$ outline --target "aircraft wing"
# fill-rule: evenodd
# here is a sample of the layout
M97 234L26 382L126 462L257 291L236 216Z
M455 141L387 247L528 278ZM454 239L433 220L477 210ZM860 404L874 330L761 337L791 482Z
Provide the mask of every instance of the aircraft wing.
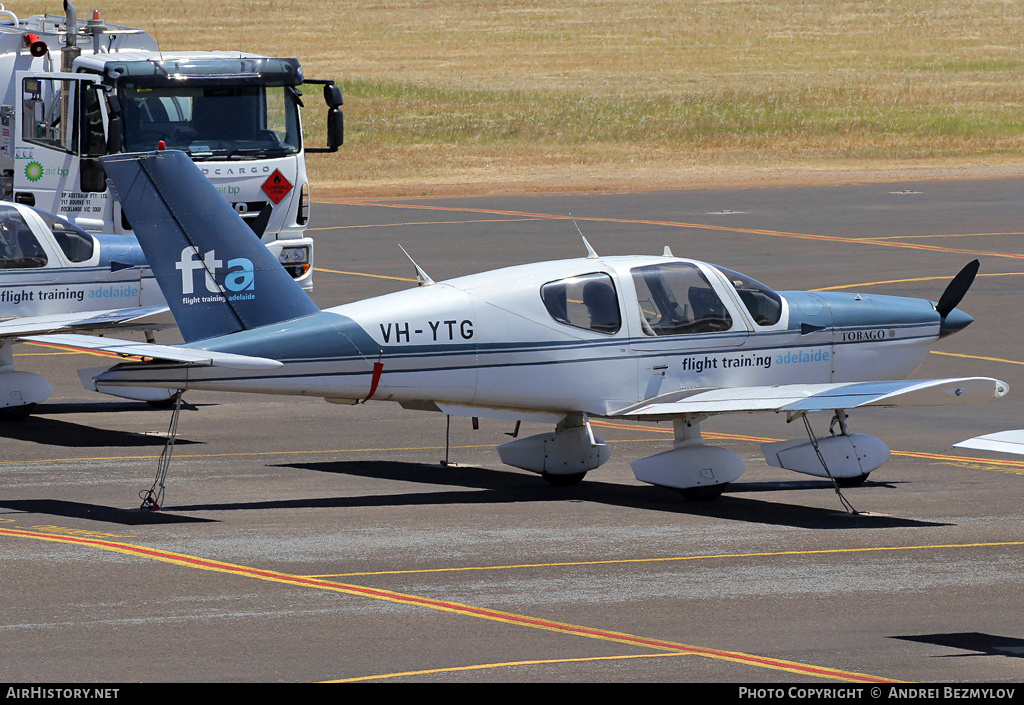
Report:
M647 419L676 417L693 414L715 414L764 411L785 412L821 411L871 406L892 407L926 406L977 403L1000 397L1008 392L1008 384L992 378L970 377L963 378L816 384L800 384L703 389L675 393L652 399L614 412L611 416L623 416Z
M978 436L952 445L956 447L979 450L1002 452L1020 455L1024 455L1024 430L1010 430Z
M280 361L264 358L227 353L173 345L159 345L142 342L69 334L57 335L21 336L22 340L60 346L78 350L108 352L124 357L144 358L172 362L187 363L246 370L273 369L283 365Z
M165 306L154 306L92 311L88 311L13 318L0 322L0 337L19 336L52 333L65 330L105 329L103 328L133 326L159 328L174 325L169 318L169 308Z

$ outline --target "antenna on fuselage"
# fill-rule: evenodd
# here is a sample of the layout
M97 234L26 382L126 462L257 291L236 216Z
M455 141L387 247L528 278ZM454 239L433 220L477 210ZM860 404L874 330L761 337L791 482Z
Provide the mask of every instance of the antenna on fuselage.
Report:
M435 284L435 283L425 272L412 258L404 248L399 244L400 248L413 265L416 271L417 275L418 286L429 286Z
M588 252L587 259L598 259L599 256L587 240L574 218L573 219L570 212L570 217L573 223L581 237L586 248Z
M669 245L668 247L667 244L664 248L663 255L665 257L674 257Z

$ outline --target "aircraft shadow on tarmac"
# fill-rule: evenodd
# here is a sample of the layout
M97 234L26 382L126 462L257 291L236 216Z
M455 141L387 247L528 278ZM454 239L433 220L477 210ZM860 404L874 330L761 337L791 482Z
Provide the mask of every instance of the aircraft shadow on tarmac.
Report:
M83 414L137 411L149 411L153 413L166 413L171 407L166 408L154 407L145 402L137 402L125 400L114 400L112 401L101 401L50 403L41 404L36 407L30 419L40 416L71 414ZM196 410L195 406L183 401L181 406L182 410Z
M97 401L54 403L46 403L38 405L30 417L70 414L83 414L140 411L160 415L168 414L173 407L172 399L155 405L145 402L122 399L109 400ZM183 399L181 403L181 411L195 411L206 406L217 406L213 404L207 403L193 404Z
M835 509L828 509L743 498L727 493L714 502L687 502L675 490L646 486L628 486L589 480L573 487L555 488L534 475L476 467L445 466L387 461L339 461L335 462L286 464L273 467L339 474L391 481L458 487L458 491L434 491L351 497L316 498L236 503L217 503L169 507L170 511L193 511L410 506L417 505L502 504L506 503L583 501L623 507L799 528L833 529L934 527L946 524L870 514L853 515L842 510L837 499ZM734 483L733 492L759 492L798 488L832 490L828 483L817 481L781 483L786 486L780 489L772 483Z
M50 499L31 499L29 500L0 500L0 508L16 512L65 518L84 519L103 523L132 526L181 523L212 522L216 520L202 518L190 517L138 509L131 510L84 503Z
M955 658L972 656L993 655L1024 658L1024 639L994 635L976 632L954 633L888 637L890 638L949 647L974 652L966 654L944 654L942 658Z
M166 442L165 436L126 431L96 428L92 426L54 419L34 414L23 421L0 424L0 437L9 439L39 443L43 445L86 448L91 447L126 447L163 446ZM175 442L176 445L187 445L203 443L199 441L192 441L178 437ZM74 405L76 414L82 410L79 405ZM48 408L46 414L53 413Z

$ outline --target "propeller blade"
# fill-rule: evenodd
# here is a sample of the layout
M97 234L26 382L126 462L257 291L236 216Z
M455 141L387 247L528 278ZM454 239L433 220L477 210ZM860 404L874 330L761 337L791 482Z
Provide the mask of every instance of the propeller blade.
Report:
M953 279L946 288L935 307L942 318L946 318L949 314L960 302L972 284L978 272L980 264L976 258L966 265Z

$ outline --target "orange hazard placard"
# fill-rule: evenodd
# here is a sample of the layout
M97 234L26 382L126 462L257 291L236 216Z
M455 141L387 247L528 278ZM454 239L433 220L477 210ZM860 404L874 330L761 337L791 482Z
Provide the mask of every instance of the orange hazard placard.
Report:
M277 168L262 185L262 189L273 202L276 206L289 193L293 186L281 173Z

